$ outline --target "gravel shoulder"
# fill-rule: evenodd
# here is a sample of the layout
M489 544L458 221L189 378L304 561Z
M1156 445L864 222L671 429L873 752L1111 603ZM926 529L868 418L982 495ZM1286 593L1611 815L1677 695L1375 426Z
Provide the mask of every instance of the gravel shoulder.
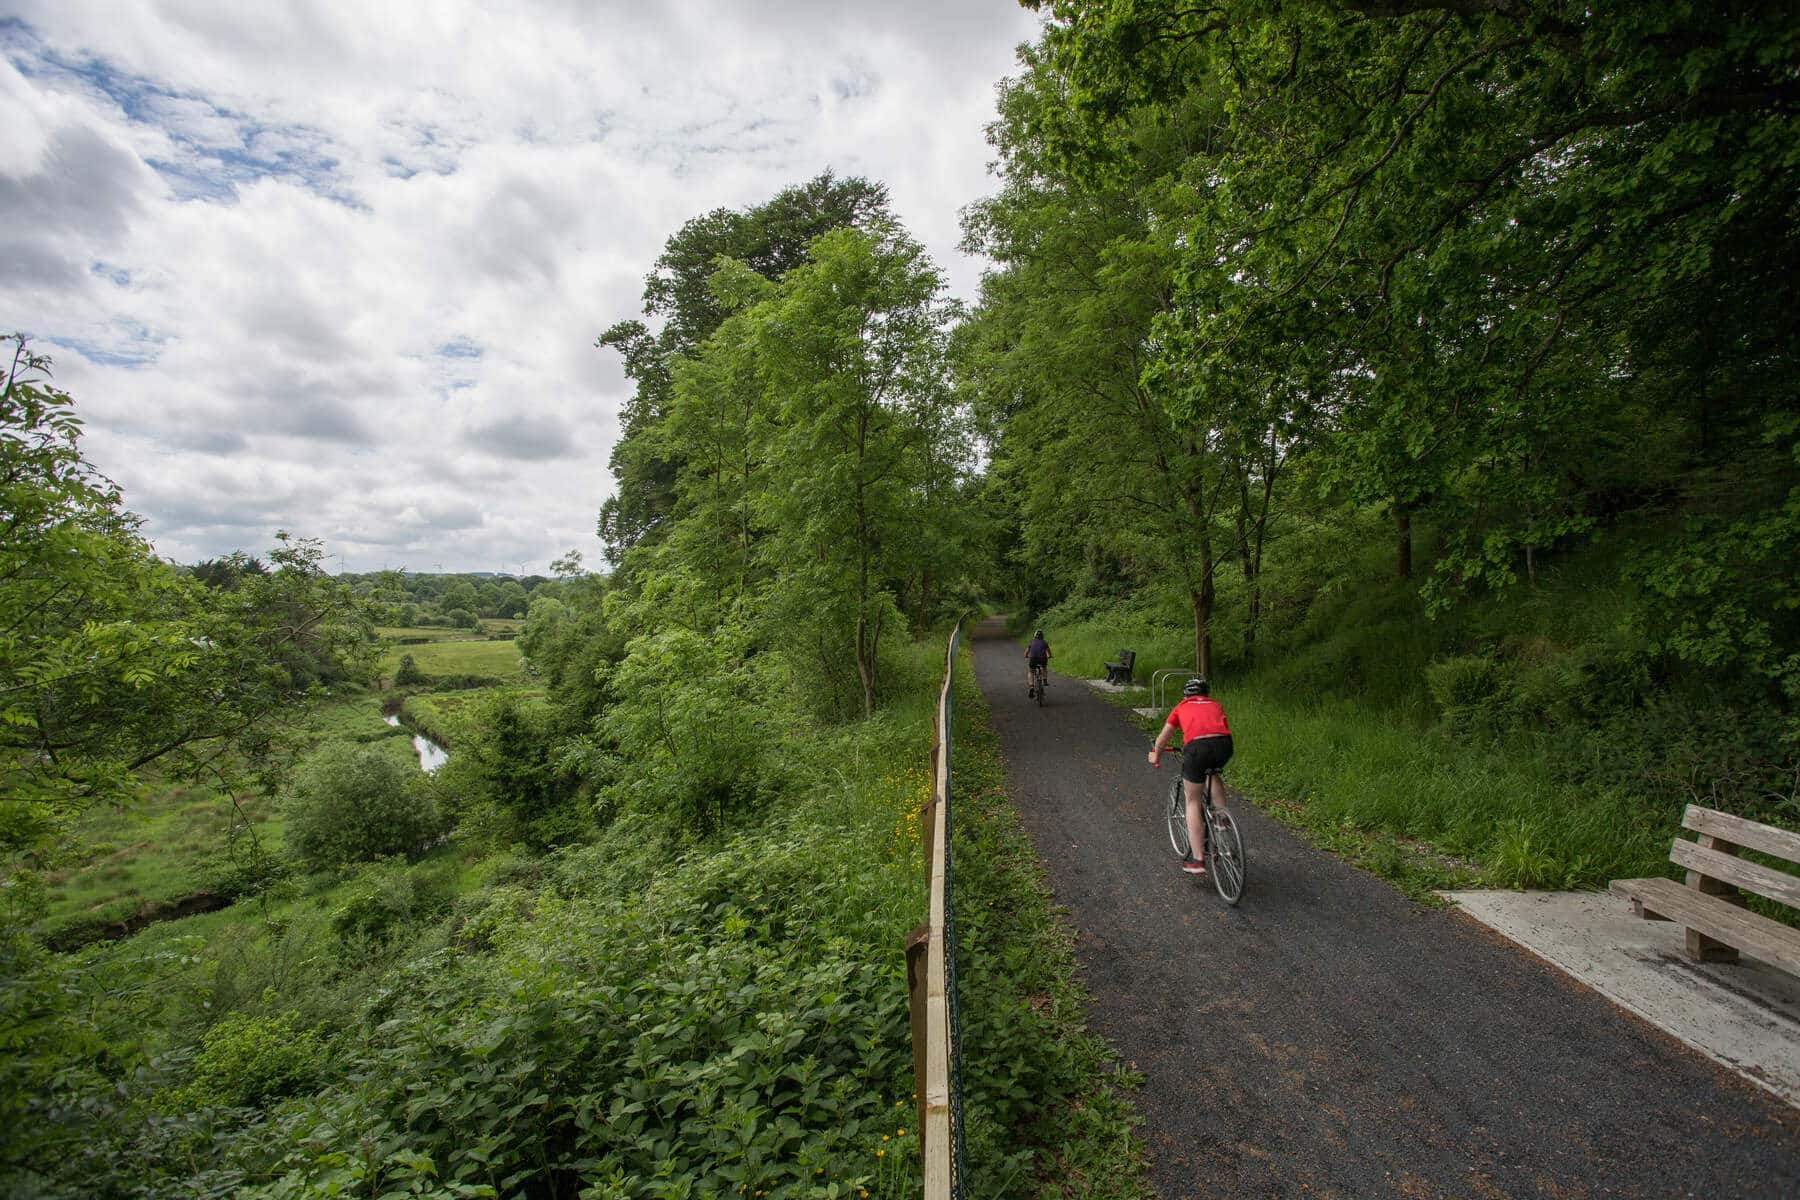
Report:
M1152 1155L1152 1178L1161 1196L1652 1197L1790 1197L1800 1194L1800 1115L1454 911L1413 903L1381 881L1315 849L1233 792L1249 863L1249 884L1239 908L1227 908L1207 883L1182 875L1169 847L1159 803L1174 763L1155 773L1144 761L1147 737L1079 681L1053 674L1049 703L1040 709L1026 697L1022 649L989 621L971 639L976 670L1007 765L1010 793L1077 936L1093 1026L1147 1077L1139 1098Z

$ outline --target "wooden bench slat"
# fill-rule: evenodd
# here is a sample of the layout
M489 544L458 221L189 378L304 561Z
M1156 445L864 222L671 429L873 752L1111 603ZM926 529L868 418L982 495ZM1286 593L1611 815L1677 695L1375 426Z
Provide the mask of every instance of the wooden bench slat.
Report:
M1706 876L1796 908L1800 908L1800 877L1682 839L1676 839L1671 850L1670 861Z
M1795 974L1800 974L1800 931L1748 911L1728 901L1703 894L1665 877L1612 881L1609 891L1642 904L1644 908Z
M1689 804L1684 813L1683 828L1702 834L1710 835L1731 843L1800 864L1800 834L1771 827L1730 814Z

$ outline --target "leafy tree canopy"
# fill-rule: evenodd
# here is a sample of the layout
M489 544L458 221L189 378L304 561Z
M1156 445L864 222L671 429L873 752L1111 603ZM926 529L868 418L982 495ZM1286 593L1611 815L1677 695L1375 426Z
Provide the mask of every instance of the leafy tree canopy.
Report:
M675 360L695 352L723 321L733 305L714 291L710 281L721 260L738 262L763 279L774 280L805 261L811 240L832 229L846 226L874 228L892 223L885 186L855 177L840 180L828 170L806 183L787 188L766 203L747 210L718 209L688 221L669 240L645 282L643 320L621 320L601 335L596 344L618 350L637 389L622 415L620 438L612 451L611 464L618 490L601 509L598 528L613 564L668 517L674 503L674 477L680 466L656 435L668 413ZM654 333L646 322L661 322Z
M209 778L229 785L257 775L270 782L286 714L324 680L367 672L374 647L362 608L322 570L319 545L283 535L264 573L237 569L233 586L217 591L161 562L139 532L140 519L123 508L119 490L82 459L73 401L49 383L49 363L14 338L12 359L0 384L0 618L0 851L13 853L42 844L65 818L97 801L121 801L134 793L135 772L152 764L178 777Z

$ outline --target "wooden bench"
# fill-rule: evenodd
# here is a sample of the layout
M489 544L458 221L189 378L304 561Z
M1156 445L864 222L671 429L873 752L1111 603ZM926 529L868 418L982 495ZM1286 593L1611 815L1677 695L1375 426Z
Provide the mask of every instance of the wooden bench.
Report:
M1747 849L1800 865L1800 835L1725 813L1689 804L1683 816L1683 827L1699 835L1693 842L1677 834L1671 849L1670 861L1687 869L1686 885L1667 878L1614 880L1610 892L1629 900L1638 916L1676 922L1686 928L1686 954L1696 961L1736 961L1740 951L1800 976L1800 930L1746 910L1743 895L1747 891L1800 910L1800 876L1741 858L1738 852Z
M1110 683L1130 684L1135 657L1135 650L1121 648L1119 662L1105 662L1106 673L1106 681Z

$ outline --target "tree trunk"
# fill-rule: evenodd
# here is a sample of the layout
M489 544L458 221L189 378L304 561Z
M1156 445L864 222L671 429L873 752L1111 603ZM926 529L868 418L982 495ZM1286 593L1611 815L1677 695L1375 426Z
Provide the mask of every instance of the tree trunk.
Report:
M1210 670L1210 657L1211 651L1209 626L1210 616L1210 602L1205 598L1202 589L1191 592L1194 622L1194 639L1196 671L1203 676L1207 676Z
M1200 675L1211 678L1211 655L1210 620L1215 607L1216 597L1213 580L1214 562L1210 537L1203 537L1200 541L1202 575L1199 589L1191 592L1195 630L1195 654L1196 670Z
M866 614L859 614L856 638L856 663L865 703L865 717L873 716L875 682L874 659L874 647L870 638Z
M1413 549L1410 519L1410 510L1396 505L1395 511L1397 542L1397 576L1403 580L1409 580L1412 576L1412 553Z
M1259 575L1252 578L1248 606L1247 623L1244 638L1244 649L1246 664L1254 666L1256 659L1256 639L1261 607L1261 590Z

